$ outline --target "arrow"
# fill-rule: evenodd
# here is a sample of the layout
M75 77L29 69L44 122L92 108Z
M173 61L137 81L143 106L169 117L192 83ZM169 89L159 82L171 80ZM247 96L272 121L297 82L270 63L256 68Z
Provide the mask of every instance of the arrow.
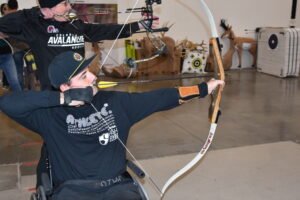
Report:
M209 73L207 74L206 74L195 76L180 77L174 78L155 79L144 80L140 80L124 81L117 82L111 81L100 81L96 84L94 84L94 86L98 86L98 88L102 88L100 89L112 87L122 84L137 84L153 82L163 81L176 80L188 79L199 78L208 77L212 77L214 76L210 73Z

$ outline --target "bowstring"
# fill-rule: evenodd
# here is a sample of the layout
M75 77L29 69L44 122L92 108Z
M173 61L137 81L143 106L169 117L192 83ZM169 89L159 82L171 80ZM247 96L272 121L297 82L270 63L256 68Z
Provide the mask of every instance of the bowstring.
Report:
M101 117L103 121L106 125L110 131L110 133L113 133L123 147L125 148L128 153L134 160L138 166L138 167L142 169L150 181L150 182L159 193L161 195L162 195L162 191L161 190L151 177L149 174L142 166L137 160L135 157L121 140L117 134L113 131L112 132L111 128L106 120L101 116ZM132 15L134 10L139 2L139 0L136 0L134 5L133 8L127 17L121 29L113 43L106 55L102 63L101 62L100 71L106 62L112 50L116 44L118 40L126 25ZM91 105L97 113L98 112L99 112L95 106L91 103ZM131 25L130 27L130 32L131 30ZM131 32L130 33L131 35Z
M154 187L160 194L161 195L163 194L161 190L151 177L147 171L144 168L141 164L130 151L119 137L119 135L113 130L112 130L107 121L102 115L99 115L104 123L105 123L106 127L108 128L110 133L114 134L115 137L126 150L134 160L140 169L142 169L142 170L150 181L150 182ZM97 113L100 113L98 109L95 107L93 103L90 103L90 104Z

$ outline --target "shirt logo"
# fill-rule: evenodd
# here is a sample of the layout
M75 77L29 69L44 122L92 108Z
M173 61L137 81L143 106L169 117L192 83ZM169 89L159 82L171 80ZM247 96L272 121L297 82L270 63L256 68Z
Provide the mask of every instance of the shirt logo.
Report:
M109 133L105 133L98 137L99 141L100 144L102 145L106 145L110 142L112 142L118 139L118 132L116 126L111 126L113 127L109 127Z
M74 53L73 56L76 61L82 61L83 59L83 57L78 53Z
M90 116L77 118L71 114L67 115L66 119L66 123L68 128L68 133L73 135L77 135L96 136L97 140L97 141L94 142L103 146L109 145L110 143L114 142L119 139L119 136L118 129L116 126L115 119L112 110L109 110L109 106L106 102L101 109L97 112L96 113L92 113L89 115Z
M73 49L85 48L84 47L84 39L83 35L71 34L63 34L57 33L55 34L50 36L47 44L49 48L50 47L70 47Z
M50 33L57 33L60 31L52 25L50 25L49 27L48 25L47 32Z

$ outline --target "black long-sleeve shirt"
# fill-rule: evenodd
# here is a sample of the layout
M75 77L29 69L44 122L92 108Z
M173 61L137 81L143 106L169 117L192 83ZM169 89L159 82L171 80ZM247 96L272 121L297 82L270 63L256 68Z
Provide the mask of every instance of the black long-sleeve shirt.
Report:
M125 145L132 125L155 112L170 109L179 105L179 96L178 89L174 88L170 88L141 93L133 93L100 91L94 98L92 102L96 110L89 104L77 107L60 105L60 93L56 91L29 91L14 93L0 97L0 109L10 117L29 129L34 131L41 135L47 145L53 171L53 176L55 185L67 180L78 179L107 179L115 177L125 171L125 166L126 151L117 138L118 136Z
M43 88L41 89L52 88L48 76L48 66L55 56L63 52L71 50L84 55L84 42L94 42L102 40L112 40L116 38L123 25L115 24L95 24L85 23L79 19L73 20L69 22L60 22L50 19L44 19L38 7L33 7L35 8L21 10L13 13L8 14L1 18L0 19L0 31L16 39L23 41L29 45L35 57L35 59L38 69L38 75ZM138 24L136 21L135 23L127 24L120 35L120 38L125 38L136 32L139 28Z

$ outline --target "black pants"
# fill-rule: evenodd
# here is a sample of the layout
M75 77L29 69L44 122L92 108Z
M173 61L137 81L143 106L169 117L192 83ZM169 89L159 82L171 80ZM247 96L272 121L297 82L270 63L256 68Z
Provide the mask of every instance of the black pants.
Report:
M75 200L73 199L80 200L141 200L141 197L139 193L138 186L134 184L131 179L126 181L121 182L108 187L103 187L99 185L99 182L95 181L91 181L89 185L81 184L74 184L64 183L56 189L54 191L52 198L52 200Z
M133 180L131 179L129 175L125 173L126 174L121 176L123 176L122 181L110 186L104 187L99 182L95 181L75 181L70 181L61 184L61 185L54 189L54 193L51 200L75 200L73 199L80 200L140 200L142 199L140 195L138 186L134 184ZM48 156L47 149L44 143L41 150L41 157L39 163L37 167L37 186L42 185L41 178L41 174L44 173L49 174L46 163L46 160Z

